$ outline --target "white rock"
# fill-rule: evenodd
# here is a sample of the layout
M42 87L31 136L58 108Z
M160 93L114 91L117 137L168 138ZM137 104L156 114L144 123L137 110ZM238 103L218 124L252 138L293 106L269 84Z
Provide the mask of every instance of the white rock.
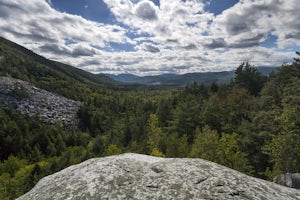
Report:
M200 159L160 158L149 156L129 153L116 156L92 159L86 161L80 164L69 167L59 172L41 179L33 189L24 195L18 198L19 200L48 199L155 199L214 199L218 200L225 199L249 199L253 200L257 199L276 200L300 199L300 191L295 189L284 187L271 182L251 177L236 171L220 165Z

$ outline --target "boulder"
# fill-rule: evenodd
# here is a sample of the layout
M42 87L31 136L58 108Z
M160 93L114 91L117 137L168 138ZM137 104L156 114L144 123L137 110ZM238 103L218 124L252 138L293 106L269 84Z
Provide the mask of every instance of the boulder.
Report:
M71 166L59 172L41 179L31 191L18 198L18 200L37 200L56 199L60 200L73 199L167 199L208 199L217 200L246 199L257 200L261 199L270 200L300 200L300 191L246 175L215 163L200 159L180 158L160 158L137 154L128 153L121 155L91 159L77 165Z
M277 183L278 184L293 188L300 189L300 173L286 173L281 175L280 175L274 178L273 182Z

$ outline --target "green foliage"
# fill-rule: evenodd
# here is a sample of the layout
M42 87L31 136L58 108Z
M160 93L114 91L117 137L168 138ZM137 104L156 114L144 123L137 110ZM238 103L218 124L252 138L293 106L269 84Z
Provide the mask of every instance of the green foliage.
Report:
M105 151L107 144L107 140L106 142L107 138L105 136L101 136L99 135L94 139L92 149L94 155L98 156L102 155Z
M235 73L236 73L236 76L234 82L238 87L244 88L248 90L250 94L254 95L258 95L258 94L264 85L267 79L263 76L260 73L256 68L250 65L251 64L247 62L245 63L243 62L237 69Z
M273 170L279 173L295 173L299 172L300 160L300 128L299 111L295 108L287 108L277 119L281 130L280 134L274 136L271 142L265 145L264 150L271 158L271 161L274 163Z
M155 147L154 147L151 152L150 155L153 156L160 157L164 157L164 154L159 150Z
M195 129L199 124L199 116L200 108L199 101L197 101L196 97L192 96L190 97L186 97L177 105L176 106L172 113L172 120L169 121L168 131L171 133L178 133L180 138L181 137L186 134L188 138L188 142L191 144L194 138L194 134L193 134Z
M114 155L121 154L121 152L122 152L120 148L119 148L114 144L110 144L106 150L106 151L105 155L108 156Z
M150 155L162 157L163 155L163 154L160 150L160 145L163 135L162 130L159 126L158 128L158 119L156 115L154 114L150 114L148 122L147 135L147 141L148 147L150 151Z
M234 132L241 124L243 120L249 120L251 111L253 111L254 101L254 97L249 94L246 89L241 88L237 88L239 89L234 89L227 95L226 99L223 100L223 111L224 113L223 118L225 114L226 115L225 119L221 120L222 126L222 131L227 133Z
M24 87L24 86L17 84L15 84L14 89L11 93L11 95L18 99L19 100L20 100L24 99L29 98L29 94L28 93Z
M299 131L297 134L291 133L286 133L280 134L274 137L271 142L264 147L264 151L271 157L271 161L274 163L273 170L277 173L276 175L283 173L299 173L300 157L300 138Z
M221 122L222 120L222 116L224 116L224 110L225 110L221 104L220 100L217 95L213 95L209 97L209 98L203 105L199 117L200 115L200 120L202 124L202 126L207 125L213 129L219 131L217 132L221 132L221 128L222 126Z
M18 158L14 156L9 156L7 160L5 160L2 164L1 162L0 169L0 174L4 173L8 173L11 176L13 176L22 166L26 164L26 160L21 160Z
M236 77L230 85L219 85L215 84L206 86L194 84L182 88L162 90L162 88L119 85L115 83L108 86L109 80L104 80L102 76L93 75L60 63L50 61L6 40L0 38L0 75L17 78L30 82L37 86L85 103L78 112L79 122L78 127L63 128L59 124L49 125L42 123L37 117L29 118L21 115L12 108L4 108L0 104L0 199L14 199L32 188L40 178L69 166L93 157L119 154L123 152L132 152L170 157L198 157L210 160L247 173L263 178L269 178L284 172L299 172L300 167L300 127L299 123L300 109L299 89L300 81L300 65L297 59L291 64L282 66L267 79L248 63L243 63L237 68ZM17 98L28 98L23 87L14 92Z
M238 143L238 135L235 133L231 134L222 134L222 136L219 142L218 151L219 160L218 163L222 164L229 167L245 173L252 174L252 168L249 164L246 153L242 151Z
M223 134L219 137L217 132L211 129L206 125L201 132L198 128L196 131L196 137L189 156L195 158L201 158L222 164L229 167L249 174L252 172L251 167L248 163L247 158L246 159L247 154L241 151L240 147L238 144L238 136L236 133L232 134Z
M213 130L212 130L207 126L205 126L202 130L196 129L195 138L194 142L191 149L190 156L191 157L197 158L201 158L215 162L219 161L218 160L218 153L219 137L217 132Z
M187 135L184 135L180 137L175 133L170 133L172 134L165 135L164 140L163 140L166 157L176 157L183 158L188 156L190 148L190 144L189 146L188 141Z

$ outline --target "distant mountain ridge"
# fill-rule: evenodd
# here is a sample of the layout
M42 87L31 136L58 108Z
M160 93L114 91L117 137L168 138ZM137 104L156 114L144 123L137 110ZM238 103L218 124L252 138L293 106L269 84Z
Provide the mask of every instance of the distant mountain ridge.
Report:
M179 75L181 74L165 74L154 76L140 76L129 74L121 74L117 75L109 74L103 74L114 80L125 83L133 83L149 85L161 85L178 86L182 86L191 84L195 82L199 84L204 84L206 85L214 83L222 84L229 83L233 79L235 75L235 70L231 71L213 72L208 72L190 73ZM276 67L257 67L258 71L264 75L267 76L272 72L278 68Z
M207 84L216 83L221 84L228 83L233 79L235 75L234 71L191 73L181 75L177 74L165 74L154 76L145 76L143 77L130 74L122 74L118 75L108 74L93 74L69 65L47 59L22 46L17 44L2 37L0 37L0 58L1 56L0 65L1 65L0 72L0 76L8 76L30 82L34 84L49 81L50 78L63 80L69 82L76 82L100 85L113 88L124 89L134 87L141 87L137 84L148 85L154 85L175 86L173 87L188 85L196 82L199 84ZM277 68L275 67L258 67L258 69L263 75L268 75ZM13 63L14 66L9 66L5 63L7 59L9 59L8 63Z

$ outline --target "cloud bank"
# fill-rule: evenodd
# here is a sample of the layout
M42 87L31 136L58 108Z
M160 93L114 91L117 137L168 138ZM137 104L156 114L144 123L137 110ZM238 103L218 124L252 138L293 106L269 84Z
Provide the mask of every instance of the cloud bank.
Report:
M67 63L94 73L131 73L141 75L149 75L165 73L184 73L206 71L221 71L234 69L243 61L249 61L257 66L268 65L277 66L292 59L293 53L300 45L300 5L298 0L241 0L235 5L216 16L212 13L206 11L209 1L205 0L160 0L158 5L149 0L103 0L114 17L116 22L109 24L105 24L88 20L80 16L61 12L54 9L51 1L33 0L18 1L14 0L1 0L0 5L0 35L18 43L48 58ZM265 47L265 43L269 42L272 37L271 45Z

